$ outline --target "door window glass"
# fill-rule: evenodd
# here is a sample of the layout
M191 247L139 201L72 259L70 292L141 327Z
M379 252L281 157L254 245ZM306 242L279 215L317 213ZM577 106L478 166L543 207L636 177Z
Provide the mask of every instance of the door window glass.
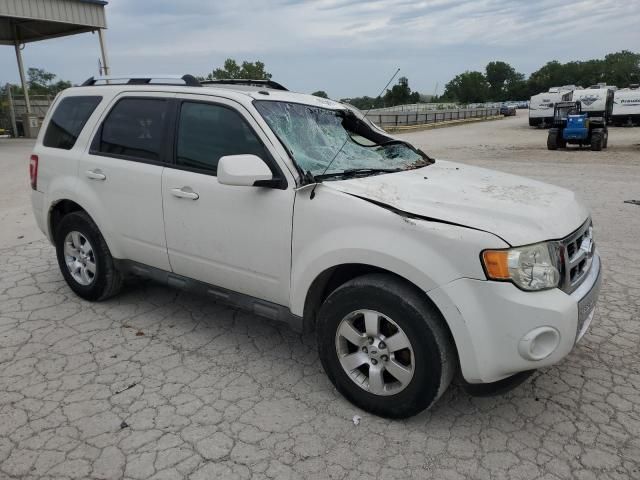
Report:
M106 154L112 154L146 160L159 161L166 136L165 125L167 114L167 101L163 99L126 98L119 101L113 108L104 122L99 134L100 138L96 143L96 151Z
M230 108L217 105L191 102L184 102L181 107L176 151L176 163L180 166L206 171L215 174L217 170L218 161L223 156L241 154L254 154L266 160L265 148L255 133L244 120L239 113Z

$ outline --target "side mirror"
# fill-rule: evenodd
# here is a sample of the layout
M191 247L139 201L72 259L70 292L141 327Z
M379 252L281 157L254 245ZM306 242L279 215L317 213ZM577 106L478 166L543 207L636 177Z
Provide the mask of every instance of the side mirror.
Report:
M260 157L250 154L242 154L238 155L230 155L221 157L218 162L217 173L218 182L223 185L244 186L260 186L255 182L267 182L273 180L272 172L265 162Z

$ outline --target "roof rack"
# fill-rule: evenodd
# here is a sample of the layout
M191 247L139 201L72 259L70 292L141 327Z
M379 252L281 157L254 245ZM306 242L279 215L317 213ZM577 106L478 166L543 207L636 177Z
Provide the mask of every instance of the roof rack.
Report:
M117 84L142 85L181 85L178 83L168 81L171 80L182 80L185 86L202 86L198 79L189 74L181 75L133 75L115 76L117 75L90 77L81 86L88 86L105 85L110 83Z
M199 83L202 85L231 85L252 86L257 87L268 88L276 90L288 91L288 89L281 84L271 80L263 80L241 79L214 79L212 80L204 80Z

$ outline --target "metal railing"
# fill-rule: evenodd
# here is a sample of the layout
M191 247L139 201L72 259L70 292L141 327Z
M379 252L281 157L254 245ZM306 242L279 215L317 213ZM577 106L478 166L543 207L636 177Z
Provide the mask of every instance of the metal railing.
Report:
M442 122L476 118L486 118L498 115L500 114L500 108L480 108L478 109L460 109L423 112L377 113L368 112L367 118L379 126L383 128L424 125Z

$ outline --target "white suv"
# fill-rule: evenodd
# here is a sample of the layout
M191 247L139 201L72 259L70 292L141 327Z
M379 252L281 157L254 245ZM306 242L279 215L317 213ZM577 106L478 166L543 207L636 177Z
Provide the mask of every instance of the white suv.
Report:
M298 330L315 329L321 362L337 389L362 409L388 417L407 417L432 405L448 387L456 370L461 372L463 385L471 392L486 393L514 386L532 370L558 362L573 349L591 323L600 283L600 259L593 243L590 214L570 191L520 177L434 159L404 141L390 136L349 105L289 91L272 81L200 82L190 76L171 78L92 79L59 95L47 116L31 158L32 203L38 225L56 247L60 269L71 289L84 299L101 300L115 294L126 276L146 276L180 288L193 290L272 319L285 321Z

